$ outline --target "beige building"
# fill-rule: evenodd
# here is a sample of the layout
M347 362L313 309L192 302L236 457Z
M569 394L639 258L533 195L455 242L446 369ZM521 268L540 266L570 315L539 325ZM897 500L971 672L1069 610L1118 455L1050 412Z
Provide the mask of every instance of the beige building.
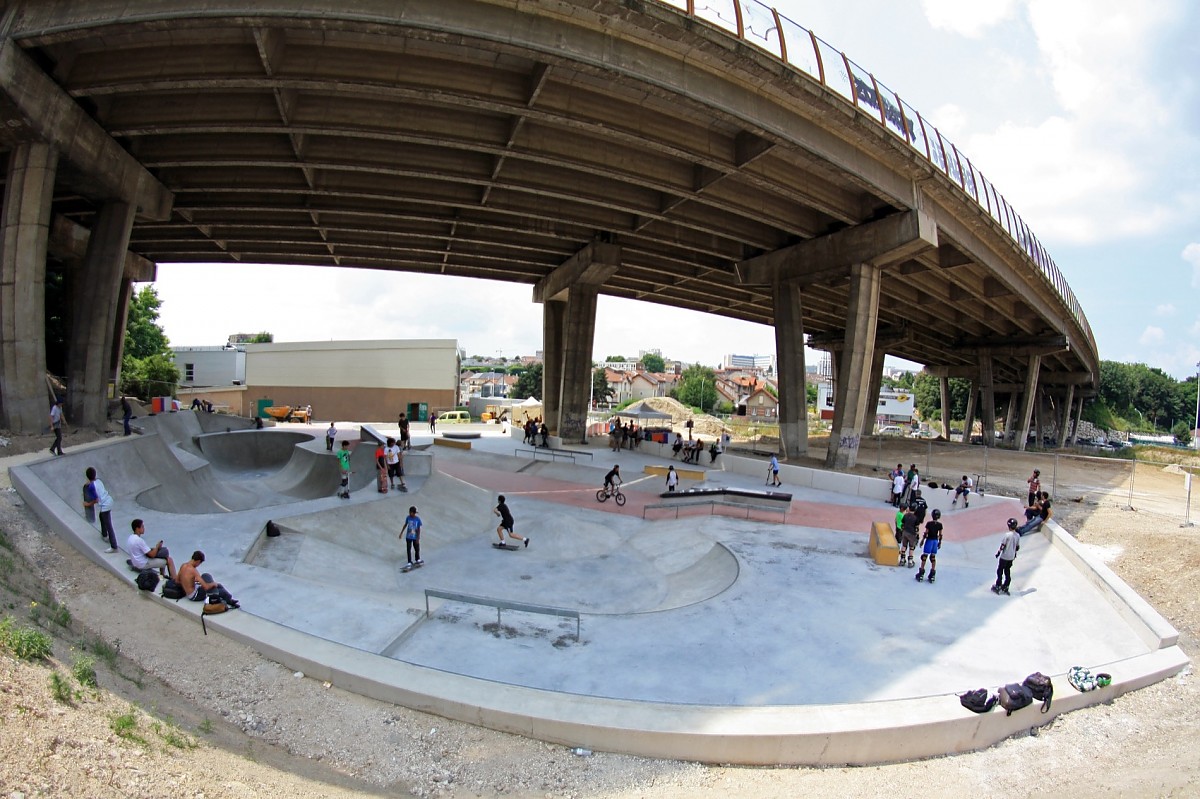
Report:
M410 403L426 403L430 412L440 412L457 406L459 359L457 340L381 340L266 343L246 345L246 369L247 403L252 406L258 399L272 399L276 405L312 406L315 420L329 420L380 421L394 423L401 411L406 411Z

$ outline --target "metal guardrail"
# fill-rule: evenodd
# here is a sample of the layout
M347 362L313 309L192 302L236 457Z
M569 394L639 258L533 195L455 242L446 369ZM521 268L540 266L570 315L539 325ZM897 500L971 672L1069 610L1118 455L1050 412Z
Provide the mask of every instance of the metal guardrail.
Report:
M1053 289L1086 336L1092 351L1097 351L1094 335L1079 302L1052 258L1008 202L958 148L882 82L831 45L777 11L755 0L658 0L692 17L713 25L770 54L829 89L902 141L957 185L1005 231Z
M435 597L465 603L492 606L497 609L497 624L501 624L501 610L506 609L514 611L574 618L577 626L576 635L576 642L580 642L580 615L578 611L573 610L485 597L435 589L425 589L426 618L430 616L429 597Z
M752 511L763 511L780 514L779 524L786 520L790 507L785 507L751 504L714 498L697 498L689 501L647 504L643 508L643 519L646 520L646 511L651 510L674 509L674 518L678 520L680 508L708 507L710 516L715 515L714 510L715 506L734 508L745 511L744 519L750 520Z
M551 461L555 461L559 458L569 459L573 464L577 457L581 457L586 456L590 461L594 457L593 453L585 451L565 450L559 449L541 448L539 447L533 448L518 447L514 450L514 454L529 454L535 461L541 453L549 455Z

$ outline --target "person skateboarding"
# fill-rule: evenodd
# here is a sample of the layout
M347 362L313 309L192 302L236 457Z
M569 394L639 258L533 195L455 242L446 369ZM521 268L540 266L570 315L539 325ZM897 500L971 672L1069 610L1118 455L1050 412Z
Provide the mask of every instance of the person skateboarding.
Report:
M517 535L514 531L514 519L506 503L505 495L499 495L498 503L494 510L494 514L500 517L501 521L496 530L499 540L498 548L507 548L505 541L505 532L511 538L522 542L526 548L529 544L529 537Z
M420 538L423 525L415 506L410 506L400 537L405 541L406 549L407 564L402 571L409 571L416 567L424 565L424 561L420 556Z

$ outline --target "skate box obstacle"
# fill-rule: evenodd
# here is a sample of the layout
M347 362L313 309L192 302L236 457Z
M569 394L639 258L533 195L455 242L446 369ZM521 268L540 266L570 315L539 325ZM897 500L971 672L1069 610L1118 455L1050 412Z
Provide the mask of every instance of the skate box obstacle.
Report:
M899 549L892 524L888 522L881 522L877 521L872 523L869 544L869 554L878 565L899 566Z

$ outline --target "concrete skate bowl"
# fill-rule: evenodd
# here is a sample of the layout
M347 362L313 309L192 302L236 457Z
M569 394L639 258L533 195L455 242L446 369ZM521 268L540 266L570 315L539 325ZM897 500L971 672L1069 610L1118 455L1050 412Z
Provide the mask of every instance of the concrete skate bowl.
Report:
M313 435L288 431L248 430L195 436L192 441L200 455L192 466L178 474L165 475L160 483L138 495L137 502L145 507L163 512L201 514L239 511L331 496L340 482L337 461L331 454L302 446L315 440Z

